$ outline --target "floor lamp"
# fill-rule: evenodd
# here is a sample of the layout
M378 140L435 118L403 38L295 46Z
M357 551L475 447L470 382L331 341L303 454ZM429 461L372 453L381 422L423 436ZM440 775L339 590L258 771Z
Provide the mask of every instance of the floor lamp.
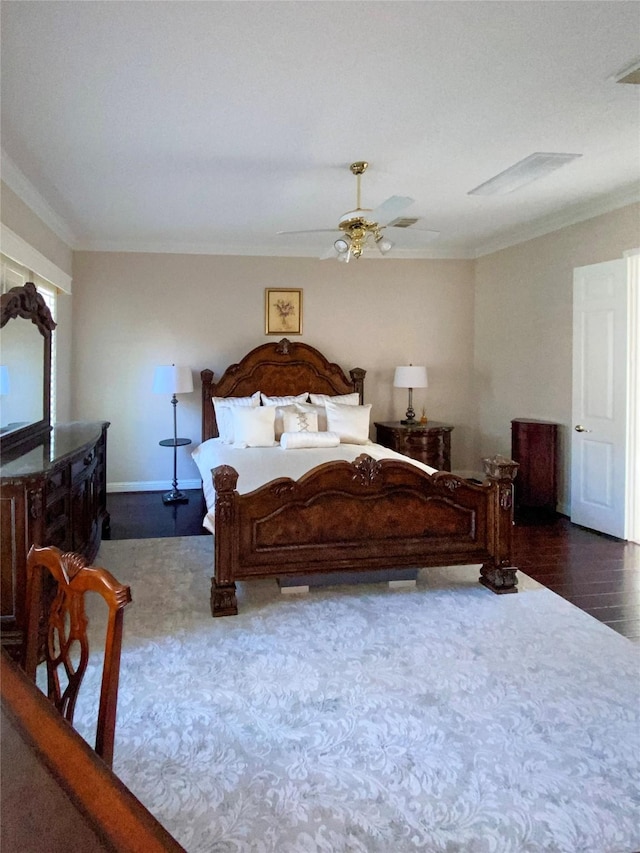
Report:
M153 384L153 393L172 394L171 403L173 407L173 438L161 440L159 445L173 447L173 473L172 490L163 495L164 504L185 503L189 502L186 494L178 489L177 472L177 448L191 443L190 439L177 437L177 425L176 410L178 401L176 394L189 393L193 391L193 384L191 368L171 365L156 366Z

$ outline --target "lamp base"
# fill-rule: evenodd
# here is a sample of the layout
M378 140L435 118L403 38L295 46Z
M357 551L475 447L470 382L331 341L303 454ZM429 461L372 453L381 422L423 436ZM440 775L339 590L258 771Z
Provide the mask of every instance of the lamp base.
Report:
M416 417L412 417L410 418L406 418L401 420L400 423L404 425L415 425L419 423L420 422L414 418Z
M189 498L184 492L174 489L169 492L165 493L162 498L164 504L185 503L189 503Z

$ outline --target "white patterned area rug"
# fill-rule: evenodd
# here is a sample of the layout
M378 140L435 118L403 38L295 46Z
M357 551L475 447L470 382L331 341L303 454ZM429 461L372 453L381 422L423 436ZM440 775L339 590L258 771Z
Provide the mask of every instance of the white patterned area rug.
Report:
M640 648L533 581L518 595L496 596L477 583L477 568L422 571L414 589L390 590L386 584L323 588L301 596L282 596L272 580L239 585L239 616L213 619L208 611L213 539L202 537L104 542L97 562L132 587L133 604L126 609L114 770L190 853L403 853L407 851L490 853L636 853L640 848ZM89 701L79 707L77 723L89 737ZM92 670L89 687L97 689L97 675Z

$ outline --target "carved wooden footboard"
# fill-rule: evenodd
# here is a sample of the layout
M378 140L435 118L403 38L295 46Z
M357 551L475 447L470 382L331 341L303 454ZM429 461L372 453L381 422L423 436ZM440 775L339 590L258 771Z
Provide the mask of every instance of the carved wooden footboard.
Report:
M240 495L236 489L238 474L232 467L223 465L211 471L216 492L215 531L215 571L212 581L211 606L213 617L237 614L235 581L276 576L307 575L329 572L482 563L479 581L496 593L516 592L516 569L512 564L513 482L518 464L498 456L484 461L487 478L483 484L473 483L443 471L430 475L408 462L392 460L377 461L364 453L353 462L331 462L319 466L296 481L286 478L277 479L251 493Z

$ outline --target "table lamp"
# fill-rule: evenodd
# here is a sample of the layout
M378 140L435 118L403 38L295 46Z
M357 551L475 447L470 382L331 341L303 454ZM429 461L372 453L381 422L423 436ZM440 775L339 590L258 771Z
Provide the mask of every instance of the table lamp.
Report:
M400 422L403 424L412 424L417 423L412 403L412 393L414 388L423 388L428 387L427 368L424 366L413 365L396 366L394 377L394 387L403 388L408 388L408 406L405 419Z
M173 447L174 460L172 490L162 496L164 504L183 503L188 503L188 496L183 492L178 490L177 471L177 447L190 444L191 440L177 437L177 424L176 409L178 401L176 395L194 391L191 368L187 367L171 365L156 366L153 383L153 393L172 394L171 403L173 407L173 422L174 430L173 439L166 439L160 442L160 445Z

